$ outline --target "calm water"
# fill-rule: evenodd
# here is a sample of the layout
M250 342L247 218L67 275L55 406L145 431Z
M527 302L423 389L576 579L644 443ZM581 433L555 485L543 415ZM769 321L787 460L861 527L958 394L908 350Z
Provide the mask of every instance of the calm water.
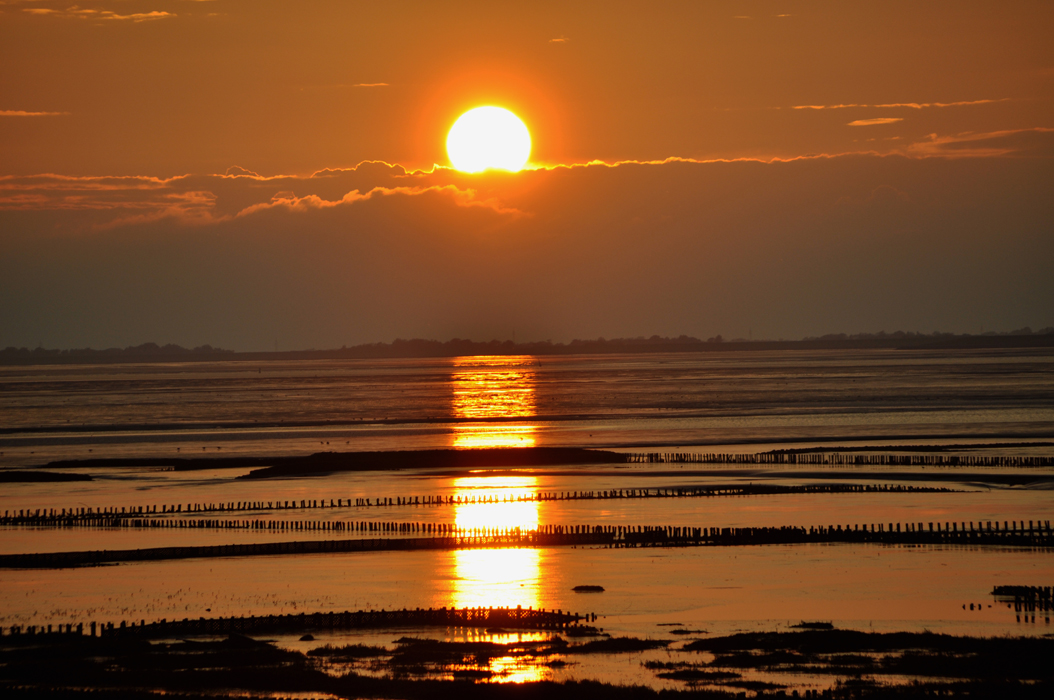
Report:
M981 351L931 352L887 350L847 352L819 351L608 356L468 358L412 360L31 367L0 367L0 466L21 466L61 458L185 454L303 454L325 449L378 450L495 445L645 446L890 438L1048 437L1054 434L1054 351Z
M0 468L26 468L57 458L307 454L319 451L537 445L597 446L628 450L661 445L708 451L751 451L810 444L869 444L893 449L934 442L961 445L957 452L1054 455L1049 446L983 447L986 443L1054 440L1054 352L914 352L876 351L529 358L472 358L362 362L240 363L0 368ZM1044 634L1054 631L1044 619L1023 622L988 595L994 584L1052 585L1054 556L1047 552L995 547L789 546L637 550L566 548L384 553L174 561L57 571L0 571L0 625L197 617L396 607L520 605L598 613L600 625L613 634L662 637L671 621L714 634L746 629L775 629L803 619L833 620L839 626L878 630L925 629L974 634ZM911 484L949 488L949 493L826 494L664 499L477 503L457 506L340 508L245 513L241 518L453 523L463 527L536 527L540 524L605 524L715 527L1054 519L1050 469L1028 470L1036 482L1011 488L985 482L985 469L944 470ZM258 481L235 480L247 470L178 472L133 467L89 470L94 482L2 485L0 509L100 507L281 500L381 498L432 494L488 495L504 501L531 493L739 483L823 483L802 471L744 469L722 475L696 465L598 466L442 474L427 470ZM334 535L230 530L138 530L11 528L0 530L0 553L277 541ZM670 651L586 659L564 669L509 669L505 679L581 677L657 683L639 662ZM852 474L851 484L898 483L897 469ZM603 594L575 595L572 586L602 584ZM398 634L353 635L387 644ZM453 638L465 632L427 630L420 634Z

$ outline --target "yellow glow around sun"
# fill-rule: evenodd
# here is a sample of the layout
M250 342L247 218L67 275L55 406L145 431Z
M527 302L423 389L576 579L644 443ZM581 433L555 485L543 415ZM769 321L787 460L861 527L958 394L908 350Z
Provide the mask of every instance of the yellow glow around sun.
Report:
M526 165L531 149L531 138L526 126L515 114L503 108L491 106L485 106L473 109L461 115L449 131L447 139L447 152L453 166L463 172L474 173L492 169L516 172Z

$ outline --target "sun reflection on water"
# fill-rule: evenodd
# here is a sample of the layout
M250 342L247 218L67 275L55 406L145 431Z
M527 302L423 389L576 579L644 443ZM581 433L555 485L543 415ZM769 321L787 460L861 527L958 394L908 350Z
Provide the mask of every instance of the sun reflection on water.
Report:
M451 382L453 394L453 413L457 419L477 422L455 426L453 446L459 448L505 447L531 447L535 445L535 426L518 421L506 422L502 419L530 418L536 414L534 390L534 359L528 356L483 356L456 358Z
M505 549L467 549L453 551L455 576L451 604L456 607L538 607L540 578L539 553L536 549L509 548ZM481 476L454 479L456 494L478 502L458 504L455 508L455 522L458 528L490 531L533 530L538 527L539 515L537 501L520 499L535 494L538 485L537 477Z
M460 448L534 447L536 427L528 420L536 415L533 357L488 357L456 358L451 381L454 416L463 423L454 428L453 447ZM449 604L454 607L509 607L540 608L540 552L536 549L505 548L501 549L465 549L452 552L454 573ZM535 530L539 523L539 505L532 498L538 487L537 476L472 476L454 479L453 487L463 502L455 507L455 522L458 528L476 533L496 534L501 532ZM489 666L495 682L516 683L541 680L546 677L547 669L515 656L490 659Z
M538 525L538 503L532 499L537 490L538 480L536 476L479 476L454 479L455 494L465 500L477 501L455 505L455 523L460 528L477 528L535 530Z
M489 665L489 670L496 673L491 682L504 683L520 683L547 680L551 674L544 666L539 665L535 660L511 656L491 659Z

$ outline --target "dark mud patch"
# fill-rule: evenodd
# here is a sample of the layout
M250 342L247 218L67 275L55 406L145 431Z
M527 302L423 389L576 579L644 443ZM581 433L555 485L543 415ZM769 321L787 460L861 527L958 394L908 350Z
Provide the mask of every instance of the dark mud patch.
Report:
M358 644L349 644L344 646L336 647L329 645L313 649L308 652L308 656L329 658L337 660L369 658L388 656L393 653L383 647Z
M851 672L981 680L1009 679L1033 681L1054 681L1054 668L1049 662L1054 646L1053 639L996 637L992 638L962 637L929 633L871 633L843 630L798 632L745 633L690 642L683 647L687 651L705 651L716 655L710 667L754 669L779 669L786 672L824 674L843 674Z
M834 626L832 622L816 621L811 622L809 621L802 621L797 624L789 626L793 629L814 630L833 630Z
M537 682L504 685L487 682L501 677L482 664L495 655L520 656L557 669L575 646L597 652L607 646L614 652L665 646L665 642L619 638L572 646L560 637L531 643L445 642L404 637L393 652L410 662L402 666L374 657L385 677L370 677L350 671L335 676L321 670L326 658L278 648L274 644L236 635L223 639L156 642L125 637L101 638L49 634L0 637L0 697L10 700L25 698L147 700L198 700L227 697L252 698L331 695L340 697L424 699L456 697L460 700L618 700L729 699L755 692L794 695L767 678L756 680L712 663L649 663L646 667L687 684L683 689L659 691L643 686L623 686L593 681ZM804 639L809 635L836 635L838 631L738 635L699 641L718 648L715 653L745 659L792 659L787 677L792 681L797 668L838 667L851 671L850 678L836 678L822 697L840 699L955 697L976 700L1054 698L1054 671L1048 663L1054 640L1030 638L976 639L919 634L875 635L847 639L843 647L860 646L862 651L826 652L834 642ZM929 681L895 685L854 672L870 660L880 669L895 664L897 673L912 675L912 668ZM974 675L933 681L934 663L943 658L958 671L970 669ZM413 677L412 672L441 667L444 678ZM995 673L991 669L1006 660L1008 654L1016 654L1022 660ZM1029 675L1018 677L1021 664L1035 664ZM436 667L433 659L456 660Z
M596 627L585 625L574 625L563 630L563 634L570 638L575 638L599 636L609 636L600 629Z

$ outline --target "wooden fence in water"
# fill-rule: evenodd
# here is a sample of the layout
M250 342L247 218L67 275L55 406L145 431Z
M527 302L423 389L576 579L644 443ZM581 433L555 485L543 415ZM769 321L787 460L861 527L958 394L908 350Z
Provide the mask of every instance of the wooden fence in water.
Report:
M700 464L818 466L908 466L931 467L1054 467L1054 456L998 455L908 454L857 454L833 451L799 452L771 451L759 453L627 453L626 463L651 464Z
M377 521L334 521L246 518L229 517L240 513L259 512L287 514L309 510L358 509L382 507L427 506L453 506L504 503L639 499L698 498L768 495L817 494L945 493L953 490L941 487L921 487L897 484L814 484L786 485L761 483L576 491L543 491L509 495L473 494L436 495L371 498L342 498L260 501L235 501L224 503L189 503L185 510L182 505L152 505L7 510L0 519L0 526L71 527L78 526L180 529L195 528L291 530L375 531Z
M444 550L483 548L527 548L563 546L628 547L740 546L781 544L864 543L899 545L992 545L1010 547L1048 548L1054 546L1054 532L1046 521L1017 521L985 521L965 523L878 523L850 525L717 528L684 526L545 525L535 530L485 528L457 529L448 534L408 537L357 538L198 546L180 546L134 549L0 555L0 568L57 568L125 562L152 561L195 558L238 557L383 551Z

